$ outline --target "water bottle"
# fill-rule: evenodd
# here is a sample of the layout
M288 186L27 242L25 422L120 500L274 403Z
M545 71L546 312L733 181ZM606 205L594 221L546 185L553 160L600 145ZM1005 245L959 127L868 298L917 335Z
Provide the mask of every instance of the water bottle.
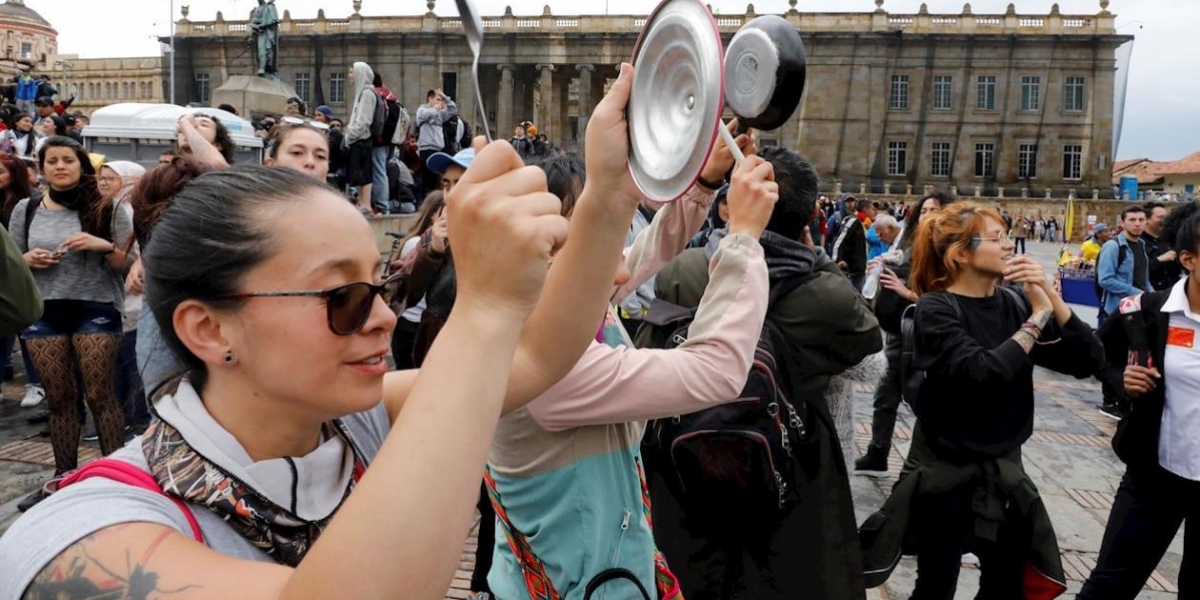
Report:
M880 280L884 267L883 261L876 261L873 265L868 273L867 277L862 289L862 295L867 300L873 300L877 294Z

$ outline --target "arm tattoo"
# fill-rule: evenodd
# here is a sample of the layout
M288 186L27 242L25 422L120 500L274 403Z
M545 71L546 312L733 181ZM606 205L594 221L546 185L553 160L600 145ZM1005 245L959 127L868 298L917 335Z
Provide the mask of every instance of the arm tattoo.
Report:
M194 585L168 590L158 589L159 574L156 570L147 568L147 564L163 541L174 532L164 530L147 548L139 560L134 560L129 549L125 551L125 564L121 567L110 561L102 561L91 555L88 548L94 548L95 543L127 527L127 525L117 525L94 533L76 542L47 565L27 588L22 598L26 600L149 600L199 587Z

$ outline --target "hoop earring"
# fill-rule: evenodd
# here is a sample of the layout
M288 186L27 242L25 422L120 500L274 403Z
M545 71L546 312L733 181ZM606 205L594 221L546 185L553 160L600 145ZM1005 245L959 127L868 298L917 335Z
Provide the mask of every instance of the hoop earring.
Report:
M225 365L232 365L236 360L234 355L231 351L227 351L223 356L222 360Z

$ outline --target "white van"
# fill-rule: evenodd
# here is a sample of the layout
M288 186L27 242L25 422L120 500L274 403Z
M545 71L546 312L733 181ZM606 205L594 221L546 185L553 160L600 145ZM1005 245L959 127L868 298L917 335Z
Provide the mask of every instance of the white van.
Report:
M262 164L264 141L257 136L250 122L234 114L215 108L188 108L172 104L122 103L104 107L92 113L89 124L82 132L86 148L90 152L104 155L108 161L123 160L137 162L148 166L156 164L161 153L174 147L177 138L176 129L180 116L187 114L202 114L214 117L227 128L236 146L235 164Z

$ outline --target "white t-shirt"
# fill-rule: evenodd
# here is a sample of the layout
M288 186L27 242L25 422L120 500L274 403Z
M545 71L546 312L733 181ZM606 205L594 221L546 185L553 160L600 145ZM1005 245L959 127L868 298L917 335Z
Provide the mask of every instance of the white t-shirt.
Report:
M1164 358L1165 402L1160 431L1159 446L1159 462L1163 468L1185 479L1200 481L1200 421L1200 316L1191 310L1185 290L1188 282L1186 277L1174 286L1161 311L1170 315L1168 339Z

